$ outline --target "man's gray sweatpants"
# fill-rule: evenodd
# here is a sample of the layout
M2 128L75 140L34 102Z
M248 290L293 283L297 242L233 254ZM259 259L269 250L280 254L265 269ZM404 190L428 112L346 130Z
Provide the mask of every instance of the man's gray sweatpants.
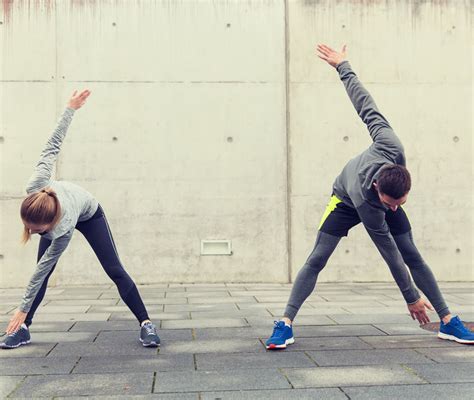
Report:
M319 273L325 266L329 258L337 246L341 238L319 231L314 248L303 267L299 272L296 279L286 308L284 314L285 317L293 321L302 305L307 298L313 291L315 287ZM414 243L411 231L393 237L406 265L408 266L414 281L417 286L425 295L433 306L440 318L450 314L450 312L445 302L432 272L429 267L422 258Z

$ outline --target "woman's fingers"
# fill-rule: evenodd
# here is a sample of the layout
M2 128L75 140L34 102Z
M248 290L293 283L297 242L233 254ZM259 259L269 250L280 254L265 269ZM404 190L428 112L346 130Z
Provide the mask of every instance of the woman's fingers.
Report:
M79 97L83 98L87 98L89 96L90 92L89 90L86 90L82 91Z
M9 334L13 333L17 331L19 327L19 323L16 321L11 321L7 328L6 332Z

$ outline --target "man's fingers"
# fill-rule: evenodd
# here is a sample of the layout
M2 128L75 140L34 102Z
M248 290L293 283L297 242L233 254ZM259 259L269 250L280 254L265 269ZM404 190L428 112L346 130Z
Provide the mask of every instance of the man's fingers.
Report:
M318 45L317 51L320 52L320 53L325 55L327 56L330 54L327 51L319 46Z
M330 52L334 52L334 50L328 46L323 44L321 45L326 51Z
M318 57L325 61L328 61L328 58L324 56L322 56L318 54Z
M77 90L75 90L72 95L72 97L75 97L77 94Z

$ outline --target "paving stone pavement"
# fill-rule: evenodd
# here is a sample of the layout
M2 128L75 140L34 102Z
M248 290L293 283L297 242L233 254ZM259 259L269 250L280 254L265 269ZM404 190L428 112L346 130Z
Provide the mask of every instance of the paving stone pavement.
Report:
M32 343L15 350L0 350L0 398L99 399L225 400L276 399L380 400L385 399L474 399L474 347L441 340L433 333L422 329L409 316L396 286L390 283L321 283L305 304L295 322L295 343L285 351L267 352L263 344L273 330L273 320L279 318L291 289L289 284L223 284L168 284L142 285L138 287L160 334L162 345L159 349L144 348L138 341L139 327L112 285L88 286L58 286L50 288L31 328ZM439 283L453 311L466 321L474 320L474 283L450 283ZM0 329L4 329L23 293L22 289L0 288Z

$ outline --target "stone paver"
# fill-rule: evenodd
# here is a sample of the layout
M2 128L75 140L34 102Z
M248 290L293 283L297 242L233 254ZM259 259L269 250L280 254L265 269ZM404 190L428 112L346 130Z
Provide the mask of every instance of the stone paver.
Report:
M473 371L474 367L474 363L451 363L446 365L440 364L411 364L407 366L419 376L431 383L445 383L474 382L474 376Z
M306 368L283 369L283 372L295 388L320 387L333 387L346 386L369 385L405 384L426 383L425 381L401 366L395 365L376 365L378 366L334 367Z
M58 343L47 357L64 357L69 355L80 356L97 356L106 357L110 355L134 355L151 356L156 355L156 349L148 348L144 348L139 342L137 337L135 344L130 344L125 346L115 343Z
M32 344L15 349L0 349L0 359L11 358L37 357L44 357L48 355L57 344L55 343L40 343L42 344L30 343Z
M474 391L474 384L432 384L428 385L407 385L364 387L360 387L342 388L344 392L348 395L351 400L422 400L445 399L468 400L472 400Z
M20 383L24 380L25 376L11 377L13 376L0 376L0 398L7 398L7 396L15 390Z
M394 335L373 337L367 336L360 338L365 342L376 348L406 348L429 347L456 347L460 345L448 340L444 340L437 338L436 334L432 333L431 336L425 335L408 335L398 336Z
M406 324L374 324L374 326L389 335L433 335L433 333L425 330L420 327L416 322Z
M184 353L196 354L203 353L225 353L260 352L265 352L263 344L257 339L212 339L214 340L177 341L163 342L160 349L164 352L177 354Z
M295 339L295 344L289 347L288 347L287 351L315 350L319 350L326 349L330 350L337 349L372 349L373 347L364 342L360 338L354 337L320 337L318 338L303 338Z
M164 372L157 375L154 391L157 393L164 392L214 391L227 390L271 389L286 389L291 387L286 378L276 369L263 369L256 370L249 369L245 370L225 371L205 371L183 372Z
M275 400L279 399L292 400L347 400L347 398L341 390L336 388L326 388L322 389L293 389L289 390L285 389L273 390L234 391L202 393L201 400L214 400L218 399L225 400Z
M16 358L6 359L2 359L2 365L0 369L0 376L19 375L41 375L68 374L72 371L79 359L79 357L68 357L60 357L55 359L47 357Z
M136 344L137 339L139 334L139 330L137 324L135 330L127 331L126 330L120 331L104 331L100 332L94 342L98 344L105 343L120 343L120 345L125 345ZM192 341L193 339L192 331L189 329L168 330L158 330L158 334L162 342L175 341Z
M92 399L109 400L128 400L143 399L166 400L199 400L199 393L181 393L177 394L158 394L136 395L124 395L104 396L100 396L94 395ZM78 396L64 397L60 396L53 399L54 400L83 400L86 398L83 396Z
M283 355L276 352L267 352L262 354L256 353L243 353L231 354L221 353L213 354L209 353L203 354L196 354L196 362L198 370L217 370L234 369L260 368L274 368L277 364L279 368L288 367L314 367L315 363L302 352L294 352Z
M161 327L163 329L178 329L201 328L209 328L216 327L214 328L227 327L238 327L249 326L245 319L239 318L220 318L218 319L190 320L171 320L163 321Z
M120 298L114 285L62 286L50 288L31 328L32 344L13 350L0 350L0 397L64 399L96 398L103 399L221 400L276 399L352 399L425 399L442 398L471 399L473 390L474 348L438 339L435 333L423 329L407 315L406 306L394 283L321 283L303 306L295 321L294 331L296 343L284 351L268 352L263 343L272 334L273 322L284 310L292 284L202 284L138 285L139 290L162 340L161 348L144 348L138 340L139 328L137 321ZM454 310L462 310L461 317L466 321L474 321L470 306L473 302L474 283L441 283ZM25 289L4 289L0 290L0 329L5 329L14 309L18 304Z
M435 361L439 363L449 363L474 362L474 346L455 346L457 347L444 348L440 349L428 348L417 348L416 351Z
M90 356L81 358L73 370L74 374L108 373L143 372L167 371L194 370L195 366L194 362L194 358L192 354L157 354L149 357L137 356L116 356L112 355L105 357Z
M119 395L130 394L146 394L151 392L153 381L153 373L145 373L141 374L131 373L126 374L91 374L34 376L29 376L24 380L10 397L14 398L18 397L22 398L27 397L33 398L65 396Z
M413 350L407 349L395 349L393 350L374 350L370 351L362 350L312 351L307 352L310 357L320 366L341 366L360 365L393 364L420 363L432 363L433 361L419 353Z

